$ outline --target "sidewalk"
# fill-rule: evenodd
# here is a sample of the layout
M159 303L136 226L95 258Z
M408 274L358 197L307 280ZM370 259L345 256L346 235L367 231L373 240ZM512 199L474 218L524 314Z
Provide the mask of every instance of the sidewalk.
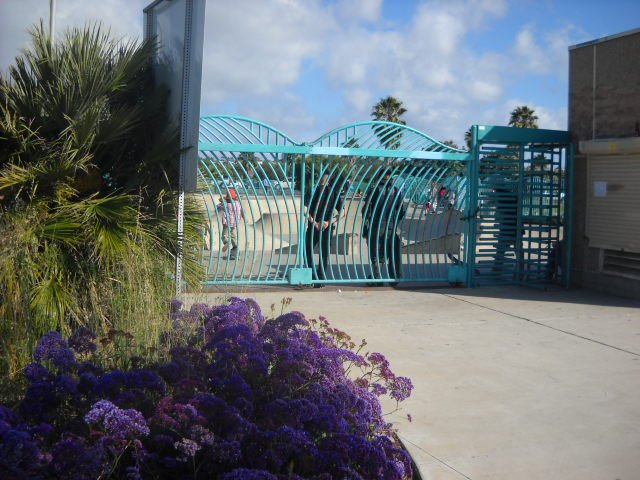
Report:
M366 337L370 351L379 351L387 356L395 373L410 377L416 387L413 394L391 418L417 463L424 478L440 480L483 479L572 479L640 479L640 302L599 295L587 291L552 289L547 291L514 287L463 289L397 290L386 288L329 288L305 290L249 288L242 291L236 286L233 295L255 298L265 311L285 297L293 299L287 310L299 310L309 317L326 316L332 324L350 334L356 342ZM199 295L198 300L216 304L226 292ZM392 411L395 404L389 403L384 410Z

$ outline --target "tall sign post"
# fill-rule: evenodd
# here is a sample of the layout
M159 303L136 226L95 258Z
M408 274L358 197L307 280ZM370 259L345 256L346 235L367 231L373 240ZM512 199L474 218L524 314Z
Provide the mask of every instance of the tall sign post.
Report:
M158 44L153 64L156 82L164 85L169 89L168 108L170 119L180 127L179 180L177 223L178 251L176 257L175 277L176 281L176 296L182 293L182 264L184 241L184 216L185 194L196 190L198 166L198 146L204 30L205 6L207 0L155 0L144 9L144 39L155 38Z

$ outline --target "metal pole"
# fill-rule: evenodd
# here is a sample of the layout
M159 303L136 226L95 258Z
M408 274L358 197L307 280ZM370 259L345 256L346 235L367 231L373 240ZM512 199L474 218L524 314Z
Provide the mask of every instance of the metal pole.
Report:
M574 198L575 187L574 158L574 143L569 143L565 150L566 159L565 160L565 186L564 209L564 230L563 234L564 252L564 261L562 267L562 279L564 288L570 288L571 284L572 266L573 248Z
M465 238L465 252L467 269L466 276L467 287L472 289L475 285L475 273L477 230L478 229L477 214L479 207L479 161L480 153L479 130L478 125L472 125L472 157L467 169L469 186L468 191L469 197L467 217L469 217L468 222L468 233Z
M303 268L306 264L305 258L306 252L305 248L306 236L306 230L308 221L306 216L304 202L305 202L306 188L306 154L302 153L301 158L300 185L300 204L299 209L300 212L298 230L298 267Z
M51 45L53 45L55 41L55 16L56 4L56 0L50 0L49 2L50 6L49 25L49 29L50 39Z

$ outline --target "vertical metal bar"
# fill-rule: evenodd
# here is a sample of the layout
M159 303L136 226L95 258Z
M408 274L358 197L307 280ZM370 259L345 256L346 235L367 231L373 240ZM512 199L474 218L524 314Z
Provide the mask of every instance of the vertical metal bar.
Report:
M293 166L294 158L292 154L286 154L283 160L284 167L280 166L283 173L283 180L280 181L280 191L282 195L284 203L286 215L287 243L287 253L284 260L282 275L283 280L287 280L289 270L291 267L292 256L293 256L291 247L294 242L293 233L294 225L297 229L297 211L295 201L293 186L294 179L293 174L294 170ZM293 176L290 184L289 175ZM284 235L280 235L284 238Z
M300 197L299 208L300 214L298 220L298 241L297 264L300 269L306 265L305 234L306 226L308 222L304 204L306 193L306 155L304 152L301 156L300 183Z
M574 146L571 142L565 149L565 154L568 152L565 162L566 175L565 188L566 189L564 204L565 223L563 235L564 250L564 262L562 262L562 274L563 286L568 289L571 285L572 260L573 240L573 221L574 195L575 189L574 180Z
M185 204L184 177L183 167L186 163L185 154L181 152L180 157L180 164L178 200L177 225L177 247L175 269L175 293L178 297L182 292L182 272L184 237L184 208Z
M517 175L517 186L516 225L516 230L514 233L515 274L515 283L520 284L524 281L524 274L523 270L524 254L523 250L524 240L522 233L524 228L523 223L524 178L524 167L525 147L523 143L518 144ZM528 236L529 246L531 246L531 232L528 230Z
M375 204L369 202L371 219L369 233L369 241L368 245L370 254L371 264L371 276L374 282L376 279L376 269L378 273L378 278L382 278L382 273L380 270L379 260L381 255L380 248L380 237L381 215L377 215L378 219L374 219L374 214L378 213L382 208L381 203L381 195L376 195ZM372 187L370 191L380 188L382 184L382 173L384 169L384 164L382 161L375 169L373 178L370 183ZM372 254L371 241L372 236L375 240L375 247ZM375 270L373 267L374 259L375 259L376 265ZM375 182L374 186L371 182Z
M257 246L259 245L256 229L256 225L260 222L263 217L262 206L260 200L260 191L262 187L261 176L256 167L256 160L255 155L249 165L252 175L250 177L256 179L250 183L251 185L253 200L249 202L249 208L251 215L251 219L250 219L253 231L252 243L253 247L251 259L251 265L248 274L250 279L256 278L256 280L260 280L260 273L262 270L262 253L263 249L258 250ZM255 181L259 182L259 184L256 188Z
M206 274L208 280L212 273L213 249L215 244L214 241L213 215L211 209L207 200L206 195L208 195L214 210L215 208L215 203L214 194L211 187L214 179L213 175L207 163L210 159L206 156L200 160L200 175L204 178L203 183L206 189L206 194L202 190L202 195L205 203L205 207L207 211L209 223L209 233L210 237L209 246L209 259L207 263ZM202 172L203 167L208 176L208 179ZM216 219L217 221L217 214Z
M231 155L233 157L229 159L233 177L229 177L233 187L238 197L237 200L240 204L240 209L242 213L242 223L245 227L241 233L240 228L240 219L236 217L236 225L237 249L234 261L234 273L237 269L240 265L238 274L240 283L246 281L245 274L245 269L247 265L247 225L246 216L242 207L241 198L247 199L245 183L238 169L237 165L242 166L235 155ZM233 203L234 216L236 212L235 202ZM243 249L239 249L242 241L244 240ZM240 190L237 185L235 179L240 183Z
M49 0L50 7L49 18L49 28L50 42L52 46L55 44L55 28L56 6L56 0Z
M468 173L468 210L465 215L469 219L468 224L468 230L465 236L465 262L467 266L466 279L467 287L471 288L475 286L476 250L476 241L478 224L477 219L477 210L480 206L478 197L479 189L480 142L478 138L478 125L472 125L472 154L467 171Z

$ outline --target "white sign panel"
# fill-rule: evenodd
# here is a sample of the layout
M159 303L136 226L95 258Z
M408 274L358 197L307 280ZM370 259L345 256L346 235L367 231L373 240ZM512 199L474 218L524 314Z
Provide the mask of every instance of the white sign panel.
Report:
M594 184L594 196L597 198L603 198L607 196L607 182L605 181L595 181Z

